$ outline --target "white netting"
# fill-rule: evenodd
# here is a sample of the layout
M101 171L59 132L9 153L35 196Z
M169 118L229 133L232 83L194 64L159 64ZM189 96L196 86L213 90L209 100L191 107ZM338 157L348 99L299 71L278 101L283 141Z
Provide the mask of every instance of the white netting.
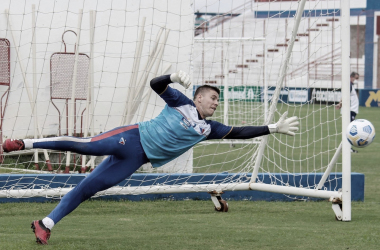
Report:
M221 88L221 98L219 108L212 119L234 126L261 125L267 120L271 100L280 75L295 24L295 17L299 2L247 1L244 5L235 6L187 0L149 1L33 1L36 9L32 12L32 3L26 3L22 8L9 0L3 7L9 10L0 14L0 36L9 39L11 46L11 89L1 132L3 138L27 138L53 136L73 132L78 136L95 135L121 125L152 119L158 115L165 104L149 87L149 82L153 77L174 72L180 69L191 73L194 86L207 84ZM273 122L285 111L300 118L300 130L295 137L270 135L263 154L257 181L282 186L294 186L315 189L322 175L315 174L325 172L341 141L341 115L332 105L341 98L340 37L339 1L309 1L305 6L284 80ZM219 189L212 185L227 184L229 189L251 182L250 176L256 163L261 138L239 141L218 140L199 144L177 159L161 168L153 169L149 164L142 167L137 173L153 173L144 177L131 177L139 180L138 186L148 186L140 189L127 181L123 185L132 194L157 192L157 185L177 185L187 191L199 191ZM56 173L65 168L67 153L49 151L36 157L31 150L22 154L4 154L0 171L10 177L0 180L0 191L14 189L72 187L71 180L77 178L82 162L80 156L71 154L70 178L56 179L42 175L48 173ZM77 94L74 108L71 99L76 46L80 54L92 61L77 64L77 82L82 92ZM342 178L337 175L328 179L325 188L337 191ZM64 65L52 55L64 55L65 50L71 55ZM65 45L62 41L62 33L73 29L78 36L65 36ZM195 87L186 91L174 83L175 87L191 98ZM61 196L61 192L56 190L38 195ZM341 172L340 162L332 164L334 172ZM46 161L49 157L54 171L47 171ZM22 194L21 196L35 196L35 192ZM33 34L37 51L33 53ZM32 114L33 102L38 112ZM32 18L34 12L36 25L34 29ZM218 176L210 173L230 173ZM86 158L87 168L92 165ZM180 175L196 173L197 179L192 175ZM93 166L100 162L99 156Z

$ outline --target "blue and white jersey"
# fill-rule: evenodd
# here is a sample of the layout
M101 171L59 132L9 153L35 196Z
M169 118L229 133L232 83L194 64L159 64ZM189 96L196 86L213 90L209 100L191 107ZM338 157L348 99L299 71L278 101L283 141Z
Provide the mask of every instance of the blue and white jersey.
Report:
M197 110L193 101L177 90L173 89L168 86L166 90L160 95L167 104L161 113L155 118L151 120L139 123L139 128L142 146L153 167L159 167L169 162L184 153L198 143L207 139L222 139L231 131L232 127L224 125L218 122L210 120L199 119Z

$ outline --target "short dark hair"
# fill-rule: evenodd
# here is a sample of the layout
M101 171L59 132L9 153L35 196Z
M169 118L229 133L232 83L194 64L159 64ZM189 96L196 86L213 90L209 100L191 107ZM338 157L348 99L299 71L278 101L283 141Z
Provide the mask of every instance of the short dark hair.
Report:
M206 90L213 90L217 92L219 96L220 94L220 89L214 86L208 85L202 85L197 88L195 92L194 97L193 99L195 100L198 95L202 93Z
M350 77L354 78L357 74L358 76L360 75L356 72L352 72L350 76Z

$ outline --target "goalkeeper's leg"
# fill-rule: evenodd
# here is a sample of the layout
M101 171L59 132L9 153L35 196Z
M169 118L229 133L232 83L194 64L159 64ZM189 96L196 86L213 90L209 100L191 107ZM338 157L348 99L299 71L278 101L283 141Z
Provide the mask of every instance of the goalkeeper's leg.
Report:
M125 143L122 156L112 155L107 158L100 164L96 167L94 171L85 178L72 190L63 197L61 201L51 213L40 222L49 230L49 237L50 235L50 231L54 225L71 212L82 202L90 198L98 192L109 188L119 183L124 180L137 170L141 166L149 161L144 152L140 142L140 138L138 129L131 129L123 134L128 143ZM35 230L36 237L38 241L39 237L44 237L46 234L38 235ZM46 242L41 244L47 244L47 239L39 240L39 242ZM40 230L39 232L44 232Z
M37 148L57 150L65 151L69 151L81 154L98 156L105 155L115 155L122 157L124 153L124 146L126 143L130 143L127 139L128 135L126 134L131 130L138 130L138 125L130 125L116 128L91 138L82 138L66 136L38 139L11 140L7 139L2 146L5 152L17 151L17 150Z
M65 195L57 206L47 217L51 219L56 224L64 217L74 210L82 202L90 198L98 192L105 190L116 185L130 176L142 165L148 161L142 154L136 154L125 160L121 160L114 156L111 156L107 158L99 165L94 169L94 171L81 181L75 188ZM52 225L47 227L51 229Z

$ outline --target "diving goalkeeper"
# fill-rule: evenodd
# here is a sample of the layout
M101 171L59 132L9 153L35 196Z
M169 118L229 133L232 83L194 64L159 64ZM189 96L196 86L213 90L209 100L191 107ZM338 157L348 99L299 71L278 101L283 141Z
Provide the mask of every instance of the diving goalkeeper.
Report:
M150 81L151 88L167 103L162 112L155 118L151 120L132 125L119 127L112 130L90 138L80 138L64 136L51 138L16 140L7 139L2 145L5 152L37 148L76 152L80 154L100 156L105 155L109 156L95 168L93 172L84 179L62 198L60 202L47 217L32 222L32 227L38 244L47 244L53 227L64 217L78 207L80 203L90 198L98 192L116 185L130 176L142 165L149 162L155 167L159 167L173 160L201 141L215 139L248 139L272 133L279 133L294 136L294 132L298 130L298 117L286 118L287 112L285 112L277 123L266 126L253 126L235 127L227 126L215 121L205 119L212 116L218 106L220 90L214 86L204 85L196 89L193 101L177 90L170 87L170 83L177 82L187 89L191 84L189 75L182 71L154 78Z

